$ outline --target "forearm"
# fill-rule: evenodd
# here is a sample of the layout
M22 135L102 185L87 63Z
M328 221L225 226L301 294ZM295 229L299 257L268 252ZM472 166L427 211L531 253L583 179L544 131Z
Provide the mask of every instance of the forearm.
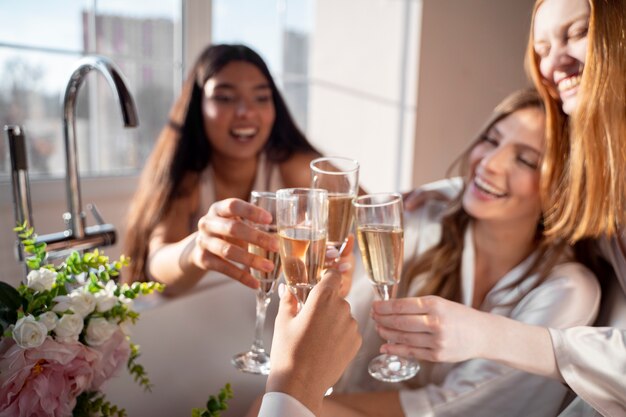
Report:
M195 264L192 259L192 251L194 247L195 233L178 242L166 244L151 252L148 257L147 270L149 276L153 279L166 285L166 295L173 295L181 293L194 286L202 277L207 272Z
M562 379L557 367L551 339L548 329L543 327L531 325L504 317L485 313L481 318L482 322L479 327L484 331L484 341L480 356L527 372L560 380Z

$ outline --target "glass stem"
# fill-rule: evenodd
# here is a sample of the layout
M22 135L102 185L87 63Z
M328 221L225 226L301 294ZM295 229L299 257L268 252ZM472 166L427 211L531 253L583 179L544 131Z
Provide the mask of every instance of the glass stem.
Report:
M395 297L397 285L383 285L381 290L383 290L378 293L383 301L387 301ZM388 340L387 341L388 344L393 344L393 342ZM390 357L396 357L396 355L387 355Z
M250 350L256 353L260 353L265 352L263 338L264 325L266 317L266 311L269 304L271 300L268 294L266 294L263 290L259 289L256 294L256 315L255 332L254 341Z

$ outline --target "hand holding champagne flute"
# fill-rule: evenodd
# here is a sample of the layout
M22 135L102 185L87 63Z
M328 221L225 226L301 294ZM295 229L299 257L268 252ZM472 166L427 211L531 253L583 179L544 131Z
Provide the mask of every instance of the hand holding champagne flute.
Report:
M281 263L278 253L267 250L253 244L248 244L248 251L253 254L269 260L274 263L273 271L265 272L251 268L251 275L261 283L256 294L256 314L255 337L250 350L236 355L232 359L233 365L240 370L246 372L265 375L269 374L270 368L270 358L264 349L263 332L267 308L271 300L270 296L275 288L275 284L279 276ZM269 212L272 216L272 222L268 224L254 224L255 229L275 234L277 230L276 221L276 194L272 192L251 191L250 203L255 205Z
M319 280L324 263L326 249L328 206L328 194L326 190L305 188L278 189L277 196L277 221L281 261L283 266L283 272L289 289L296 297L300 307L304 304L310 291Z
M314 160L310 163L312 184L312 188L320 188L328 191L329 210L328 215L328 229L327 246L335 248L341 254L345 246L353 224L354 210L352 203L357 194L358 188L359 165L356 160L342 157L322 157Z
M397 284L400 282L404 251L402 198L400 194L392 193L383 193L361 196L354 200L358 242L368 276L376 292L384 301L394 297L397 289ZM387 382L400 382L411 378L416 375L420 367L418 363L411 360L394 355L383 354L373 358L368 367L369 374L376 379Z

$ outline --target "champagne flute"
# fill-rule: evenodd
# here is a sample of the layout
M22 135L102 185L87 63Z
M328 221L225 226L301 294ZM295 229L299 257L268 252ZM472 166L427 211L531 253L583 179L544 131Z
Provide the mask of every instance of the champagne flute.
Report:
M274 263L274 269L268 273L251 268L251 275L259 281L260 285L256 293L256 319L254 340L249 351L240 353L234 356L231 361L235 368L244 372L257 374L268 375L270 370L270 357L265 350L263 340L263 332L267 308L271 300L270 296L274 290L276 282L279 276L281 263L278 253L269 251L253 244L248 244L248 251L255 255L268 259ZM251 203L272 213L272 224L252 224L257 229L269 233L277 233L276 218L276 194L272 192L252 191L250 199Z
M310 291L319 280L324 263L326 249L328 206L328 194L326 190L306 188L292 188L277 190L277 224L279 240L280 255L283 267L283 272L289 289L297 297L299 308L304 304Z
M357 194L358 186L359 164L356 160L343 157L321 157L310 162L312 188L326 189L329 193L328 198L329 207L328 212L328 228L327 247L336 249L338 254L334 261L338 261L346 245L354 219L354 209L352 203ZM325 395L329 396L333 391L333 387L329 387Z
M355 213L357 229L357 238L363 261L369 278L376 292L384 301L394 297L401 277L404 247L403 230L403 208L401 195L396 193L382 193L361 196L354 200ZM382 354L371 360L368 367L369 374L376 379L387 382L400 382L411 378L416 375L420 368L417 362L394 355Z
M345 246L353 224L354 210L352 203L357 194L358 186L359 164L356 160L342 157L322 157L314 160L310 163L312 187L328 190L328 199L329 205L327 246L334 248L338 251L340 256Z

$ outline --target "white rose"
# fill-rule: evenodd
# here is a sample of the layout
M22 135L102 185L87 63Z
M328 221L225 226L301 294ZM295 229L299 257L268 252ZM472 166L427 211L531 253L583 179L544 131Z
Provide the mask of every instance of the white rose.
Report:
M47 330L51 331L55 329L58 318L57 314L51 311L48 311L38 316L38 321L46 326Z
M118 300L114 293L116 286L114 281L110 280L105 286L106 287L95 294L96 304L98 312L104 312L108 311L112 308L117 304Z
M27 286L32 289L36 291L48 291L52 289L52 287L56 280L57 273L48 269L44 268L40 268L39 270L33 270L28 273L27 278Z
M68 295L64 296L57 296L52 300L58 303L58 304L54 306L52 310L56 312L63 312L70 310L84 318L95 310L96 304L96 300L94 295L87 291L85 287L82 289L77 289L73 291Z
M20 347L26 349L39 347L44 342L48 332L46 326L42 323L38 322L33 315L28 315L19 319L14 326L12 333L13 338Z
M123 295L120 295L119 299L122 304L128 308L126 309L133 310L134 306L134 300Z
M108 321L104 318L99 317L90 319L86 331L85 340L88 345L94 346L98 346L102 344L108 340L116 330L118 327L116 323L112 321Z
M56 336L56 340L61 343L69 343L78 341L81 332L84 326L83 319L80 315L76 314L64 314L58 321L54 332Z

